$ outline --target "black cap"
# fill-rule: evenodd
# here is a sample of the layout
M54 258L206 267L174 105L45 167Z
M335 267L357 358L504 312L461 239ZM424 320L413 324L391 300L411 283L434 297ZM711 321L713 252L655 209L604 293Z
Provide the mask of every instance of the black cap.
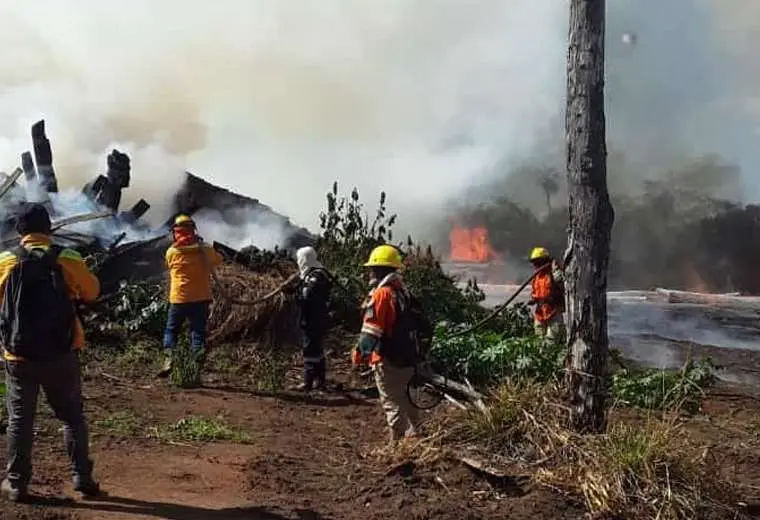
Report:
M51 234L51 221L47 210L43 205L35 203L23 203L18 212L16 218L16 231L22 236L33 233Z

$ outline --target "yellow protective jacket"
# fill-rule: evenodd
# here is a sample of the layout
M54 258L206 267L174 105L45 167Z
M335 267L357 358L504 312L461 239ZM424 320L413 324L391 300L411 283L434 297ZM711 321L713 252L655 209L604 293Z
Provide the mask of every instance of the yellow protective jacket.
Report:
M194 243L180 246L174 243L167 251L165 258L170 277L169 302L173 304L212 301L211 281L211 269L221 264L223 257L210 246L205 244Z
M89 302L94 301L100 294L100 284L98 278L90 271L79 253L71 249L63 249L58 257L58 262L61 266L64 278L69 290L69 295L72 300L77 301ZM6 282L11 271L18 262L17 256L11 251L7 251L0 254L0 302L2 302ZM47 249L51 243L50 236L42 234L29 234L21 238L21 246L27 248L38 248ZM84 331L81 321L75 317L73 344L74 349L79 350L85 347L85 338ZM3 357L9 361L23 361L18 357L13 355L3 349Z

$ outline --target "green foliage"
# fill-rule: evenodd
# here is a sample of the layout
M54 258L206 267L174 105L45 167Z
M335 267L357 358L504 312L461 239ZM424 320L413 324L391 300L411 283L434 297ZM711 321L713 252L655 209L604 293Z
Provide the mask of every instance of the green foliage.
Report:
M4 398L6 393L6 388L4 383L0 383L0 398Z
M87 333L96 339L133 338L137 335L145 337L157 338L161 337L166 321L168 310L164 287L161 283L130 284L122 282L117 292L109 296L109 300L106 305L99 305L96 311L84 312L83 318Z
M502 333L506 337L525 337L534 335L533 318L533 314L527 303L521 302L519 303L513 303L487 324L484 326L488 330L497 331Z
M565 353L565 346L546 342L533 335L517 336L510 336L503 333L486 330L478 331L451 338L451 335L461 330L463 326L451 327L444 323L437 327L431 355L434 364L447 375L453 378L466 378L479 387L488 386L508 378L522 378L540 381L547 381L557 378L562 370Z
M705 388L715 383L714 366L709 359L702 359L698 363L688 360L680 371L663 371L655 369L621 370L612 376L612 392L615 400L622 404L649 409L679 409L693 414L700 410Z
M526 331L525 313L517 309L509 322L509 316L504 319L508 331L520 333L515 335L491 330L480 330L457 337L450 336L464 329L464 325L451 326L445 323L438 325L431 354L432 360L438 370L449 377L461 379L466 378L476 386L485 387L495 386L508 379L525 380L544 382L558 379L563 373L566 350L564 345L545 342ZM612 395L616 402L624 405L659 410L677 409L689 413L699 412L705 389L715 382L714 366L708 358L697 362L688 361L681 370L665 370L649 369L621 370L613 374L611 382Z
M325 211L320 214L320 223L321 233L316 243L316 247L320 260L331 272L340 285L333 291L332 304L336 319L351 329L357 329L360 321L359 306L367 291L363 265L374 247L385 243L392 238L392 227L396 219L396 215L387 215L387 209L385 205L385 193L381 193L379 204L373 219L370 219L360 201L358 191L354 188L349 197L338 196L338 185L336 181L327 196L327 206Z
M360 200L358 191L354 188L348 197L338 195L338 184L334 183L331 191L327 195L327 209L320 214L321 235L318 239L316 246L320 260L328 268L341 285L333 291L332 304L336 319L350 330L357 330L360 323L359 307L368 292L364 264L373 248L379 245L392 242L392 228L396 220L396 215L388 215L385 193L381 193L378 207L371 219ZM409 237L405 248L399 244L395 244L403 254L405 266L404 277L410 289L418 298L432 321L445 319L461 322L473 320L485 312L478 304L486 297L472 281L463 292L456 285L457 280L445 274L431 250L417 247Z
M405 259L404 280L412 291L422 304L432 322L447 321L455 323L463 323L472 322L483 316L485 312L480 303L485 299L485 295L474 280L469 281L463 291L458 287L456 279L446 274L430 248L424 249L410 244L410 248Z

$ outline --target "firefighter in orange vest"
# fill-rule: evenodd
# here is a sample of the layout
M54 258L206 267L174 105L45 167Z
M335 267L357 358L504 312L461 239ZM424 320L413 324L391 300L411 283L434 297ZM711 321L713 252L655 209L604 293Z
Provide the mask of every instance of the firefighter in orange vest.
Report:
M407 385L414 374L414 367L417 360L417 351L410 342L404 341L404 334L399 328L403 321L401 314L407 311L412 299L401 275L398 271L403 265L400 251L391 245L381 245L374 249L364 267L369 268L371 291L362 306L363 322L357 345L352 353L352 363L356 368L367 362L372 366L381 402L389 428L391 443L417 433L421 418L418 410L413 406L406 392Z
M531 296L528 305L535 305L534 314L534 328L536 335L549 341L563 342L564 338L564 318L563 314L565 309L564 280L564 273L545 247L534 247L530 254L530 260L537 272L532 282Z

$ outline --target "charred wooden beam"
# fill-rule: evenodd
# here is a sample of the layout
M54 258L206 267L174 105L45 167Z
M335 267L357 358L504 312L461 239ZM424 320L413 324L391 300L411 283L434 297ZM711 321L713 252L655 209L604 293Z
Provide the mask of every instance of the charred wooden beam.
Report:
M143 199L140 199L130 210L123 212L119 215L120 220L127 224L133 224L138 220L150 209L150 205Z
M32 137L35 160L37 165L37 171L41 184L47 192L54 193L58 193L58 187L52 161L53 159L50 143L45 133L45 124L44 120L40 120L32 126Z
M102 261L96 272L101 283L101 294L108 294L118 290L120 281L124 280L130 283L143 282L147 280L160 279L165 275L165 250L171 243L171 238L165 234L145 241L128 243L118 246Z
M104 187L108 182L107 178L102 175L98 175L92 182L85 184L81 192L90 199L94 201L96 200L98 194Z
M109 254L113 252L120 243L126 238L127 234L126 232L121 232L118 237L108 246L107 251Z
M32 153L26 150L21 156L22 168L27 182L32 182L37 178L37 174L33 160Z
M245 267L250 268L251 264L249 256L231 247L219 242L213 242L212 247L221 254L224 259L238 264Z
M118 211L122 195L122 190L130 185L130 177L131 165L129 156L114 149L107 157L107 170L106 175L100 175L94 180L83 188L82 192L89 198L98 204L106 207L115 212Z

